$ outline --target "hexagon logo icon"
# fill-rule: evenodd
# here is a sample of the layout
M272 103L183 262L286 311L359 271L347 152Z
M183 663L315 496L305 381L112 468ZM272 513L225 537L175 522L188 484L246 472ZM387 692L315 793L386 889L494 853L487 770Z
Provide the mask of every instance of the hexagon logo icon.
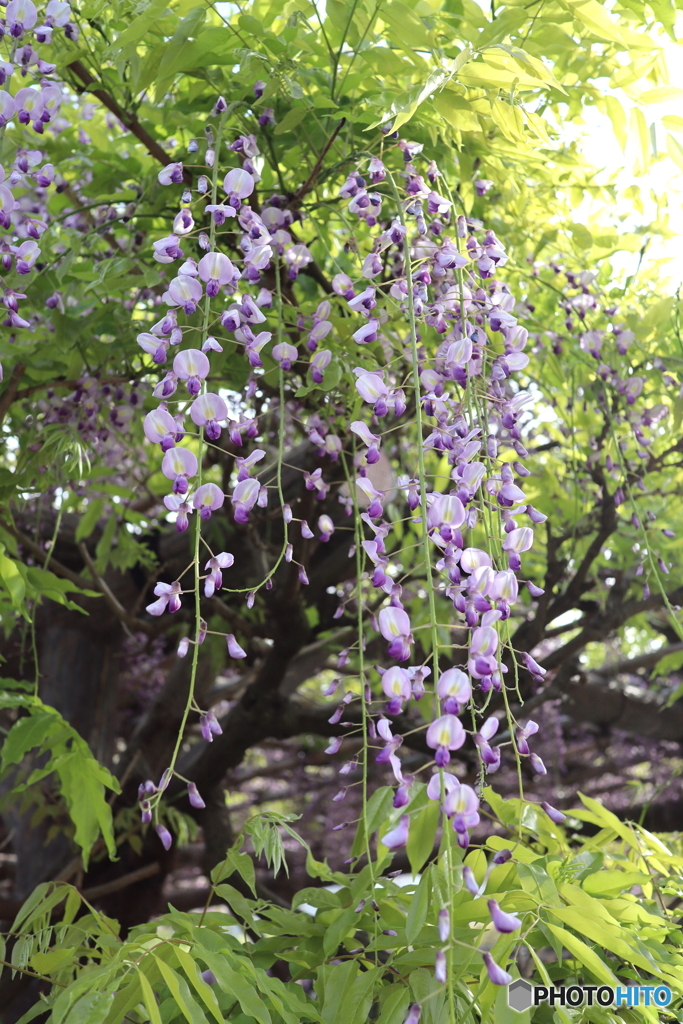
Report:
M522 1012L530 1008L533 1004L532 991L532 987L530 983L522 979L517 979L508 986L508 1006L517 1012Z

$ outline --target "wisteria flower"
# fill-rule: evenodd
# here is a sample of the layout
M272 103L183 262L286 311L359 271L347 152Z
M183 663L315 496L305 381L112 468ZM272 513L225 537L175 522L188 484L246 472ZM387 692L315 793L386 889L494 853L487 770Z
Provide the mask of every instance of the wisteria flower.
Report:
M241 646L236 640L233 634L229 634L226 636L226 640L229 656L235 659L241 659L247 657L247 654Z
M222 587L222 569L230 567L234 564L234 556L230 553L226 552L222 552L217 555L210 558L204 568L210 571L204 582L204 591L207 598L212 597L214 593Z
M497 732L499 725L499 721L495 716L491 716L484 721L479 731L474 734L473 738L475 743L479 750L483 762L487 767L489 773L496 771L500 765L501 757L500 747L491 747L490 741Z
M369 465L377 463L380 458L379 448L381 444L381 437L372 433L369 429L366 424L361 421L353 421L350 425L350 430L359 437L368 448L366 455L366 460Z
M221 489L216 484L208 483L200 486L195 493L193 499L193 505L195 509L199 511L200 517L204 520L211 518L211 513L222 507L225 497Z
M173 481L173 493L181 495L186 494L188 489L188 479L196 475L198 466L197 458L194 453L185 448L175 447L166 451L162 463L162 472L168 479Z
M180 352L174 357L173 370L178 379L186 382L188 392L192 395L197 395L201 388L201 383L207 376L210 370L210 364L208 358L202 351L194 349L188 349Z
M472 692L470 679L461 669L452 668L442 673L439 678L436 689L437 695L443 703L443 709L445 713L458 715L471 698Z
M536 734L539 730L538 724L530 719L523 727L516 730L515 738L517 748L520 754L525 755L530 755L530 750L528 742L528 738L532 735Z
M379 417L386 415L388 410L387 401L390 391L380 375L357 368L355 371L357 375L356 388L362 399L374 406L374 413Z
M318 528L320 531L320 539L323 543L329 541L335 530L335 526L333 521L330 516L323 514L318 519Z
M174 219L173 226L173 233L176 235L185 235L191 232L194 227L194 220L191 211L188 209L181 209Z
M150 615L159 616L165 612L174 613L180 609L181 605L180 595L182 591L180 582L176 581L171 584L162 583L162 582L157 583L154 589L154 593L158 599L154 602L146 606L146 610Z
M332 354L330 350L321 350L316 352L311 360L311 377L314 383L321 384L324 379L324 372L330 364L332 358Z
M256 504L260 494L261 486L257 479L248 478L237 483L230 499L233 505L235 521L239 523L247 523L250 512Z
M207 393L197 397L190 408L190 415L196 426L205 426L207 436L211 441L220 438L221 428L218 422L227 420L228 416L227 406L221 397L213 393Z
M460 784L447 794L445 802L445 812L449 818L453 818L453 828L457 835L459 845L465 849L469 844L469 837L468 830L479 824L480 818L478 811L479 807L479 800L475 792L469 785Z
M511 975L500 967L493 959L490 953L486 952L481 954L490 980L494 985L505 986L510 984L513 980Z
M398 849L405 846L408 843L410 819L410 815L402 815L397 826L385 834L381 841L383 845L392 850Z
M144 432L149 442L161 444L162 451L166 452L175 446L178 429L178 425L167 409L159 408L147 414L143 423Z
M233 280L235 269L228 257L221 253L211 252L206 254L199 260L198 267L199 277L206 283L207 296L214 297L218 294L220 288Z
M183 532L189 527L189 516L193 510L191 506L179 496L172 494L164 497L164 504L169 511L176 512L176 528L178 532Z
M291 370L292 364L298 359L298 351L295 346L285 342L274 345L272 352L273 357L280 365L283 371L287 371Z
M183 165L180 161L166 165L157 175L158 180L161 185L180 184L183 180Z
M192 315L196 310L197 305L201 299L203 292L201 284L194 277L184 274L180 274L170 282L168 292L171 302L176 305L182 306L187 315Z
M382 609L379 614L378 621L380 633L389 643L388 652L390 657L394 658L398 661L407 661L410 656L410 646L413 642L409 617L404 609L391 606Z
M382 690L389 699L386 708L387 714L399 714L402 710L403 702L409 700L412 695L411 678L408 671L397 666L392 666L382 674Z
M454 714L445 714L428 725L426 736L426 742L428 746L436 751L435 758L436 764L442 768L450 762L450 752L459 749L465 742L466 734L461 722Z

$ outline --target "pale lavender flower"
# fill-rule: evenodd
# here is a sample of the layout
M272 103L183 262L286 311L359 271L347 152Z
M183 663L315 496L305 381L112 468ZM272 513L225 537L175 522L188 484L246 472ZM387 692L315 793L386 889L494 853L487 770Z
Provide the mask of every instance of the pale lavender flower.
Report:
M177 651L177 655L179 658L183 658L187 655L189 648L190 641L188 637L183 637L180 641L178 645Z
M173 231L175 235L184 235L190 233L194 227L194 220L191 211L188 209L181 209L176 215L173 224Z
M234 168L227 173L223 185L225 191L229 196L229 205L233 206L238 210L241 205L241 201L251 195L255 186L255 182L253 176L242 168Z
M559 824L566 820L566 815L546 802L541 802L541 806L550 819L555 823Z
M165 850L168 851L172 845L173 839L171 833L163 825L159 824L154 828Z
M536 753L532 752L530 755L530 763L535 773L542 776L547 774L547 770L543 761Z
M241 659L247 656L246 652L236 640L233 634L229 634L226 636L226 640L229 656L235 659Z
M363 325L351 335L356 342L363 345L373 343L378 339L379 331L380 321L376 319L370 319L367 323Z
M222 734L222 729L214 713L210 711L200 716L200 727L203 739L207 742L213 742L213 736Z
M174 613L180 609L181 605L180 595L182 591L180 581L176 581L171 584L167 584L162 582L157 583L154 589L154 594L157 596L158 600L146 606L146 610L150 615L159 616L165 612Z
M197 304L201 299L203 292L201 284L193 277L186 274L180 274L170 282L168 292L172 304L182 306L187 315L192 315L196 310Z
M165 362L167 357L169 341L164 338L160 338L151 333L144 332L137 335L136 341L144 351L151 355L156 364L161 364Z
M176 233L159 239L153 243L153 258L158 262L164 264L170 264L175 260L183 257L183 253L179 246L179 239Z
M470 678L460 668L451 668L441 674L437 683L436 691L438 696L444 703L443 708L446 713L458 715L470 699L472 694Z
M398 849L406 845L408 840L409 834L410 816L406 814L401 816L398 825L384 835L381 841L383 845L392 850Z
M459 749L465 742L466 734L461 722L454 714L445 714L428 725L426 736L426 742L428 746L436 751L435 758L436 764L442 768L450 762L450 752Z
M207 295L214 297L218 294L220 288L233 280L234 268L228 257L221 253L211 252L201 258L198 264L198 272L201 279L206 282Z
M190 805L194 808L198 809L202 809L206 807L205 803L198 791L196 784L193 782L188 782L188 797Z
M464 865L462 875L464 885L471 894L477 898L480 894L480 887L476 880L473 871L469 865Z
M330 350L321 350L316 352L311 360L311 376L314 383L322 383L324 378L324 372L331 362L332 354Z
M193 503L194 508L199 511L200 517L204 520L210 519L212 513L222 507L225 497L221 489L216 484L210 483L201 485L194 494Z
M389 656L399 661L407 661L410 656L410 646L413 642L409 617L403 609L391 606L381 610L379 614L379 629L382 636L389 641L388 652Z
M489 773L496 771L500 765L501 756L500 749L491 747L489 742L498 730L499 724L499 720L494 716L490 716L482 725L480 731L474 734L473 739L480 752L483 763L487 765Z
M233 505L235 522L244 523L248 521L250 511L253 509L258 499L261 488L260 482L252 478L248 478L237 483L230 499Z
M402 1024L419 1024L421 1016L421 1008L419 1004L415 1003L410 1006L407 1016Z
M228 410L223 398L213 393L207 393L196 397L190 409L190 415L194 423L198 426L205 426L207 436L211 441L220 438L221 429L218 421L225 421L228 416Z
M525 755L530 755L530 749L527 741L529 737L535 734L539 731L539 725L531 720L522 727L517 730L515 736L517 748L520 754Z
M188 487L188 479L196 475L198 467L197 459L193 452L185 448L175 447L165 453L162 462L162 472L168 479L173 481L173 493L182 495L187 493Z
M372 483L368 477L358 477L356 480L357 487L363 492L369 503L367 508L366 515L371 519L380 518L383 514L383 509L382 500L384 497L384 493L376 488Z
M496 900L490 899L487 904L494 927L499 933L508 934L518 930L521 926L521 922L518 917L514 914L507 913L502 910Z
M183 178L183 166L182 162L175 162L167 165L158 172L158 182L163 185L178 184L182 182Z
M221 570L230 567L234 564L234 557L231 553L225 552L221 552L216 556L212 556L207 562L204 568L210 570L209 575L206 577L204 587L205 595L208 599L213 596L214 592L222 587L222 574Z
M449 818L453 818L453 827L457 835L459 845L464 848L468 847L469 841L468 830L479 824L480 818L478 813L479 799L472 788L464 784L459 784L450 790L446 797L445 804L445 812Z
M298 351L295 346L285 342L274 345L272 352L273 357L280 365L283 371L287 371L291 370L292 364L298 359Z
M439 938L442 943L444 943L448 941L450 937L450 915L447 908L443 908L439 911L438 918L438 924Z
M337 273L332 280L332 288L335 293L348 300L354 297L355 291L354 293L353 283L349 276L344 273Z
M360 421L353 421L350 425L350 429L359 437L368 448L366 455L366 460L369 465L375 464L380 458L379 448L381 444L381 437L372 433L364 422Z
M511 975L500 967L493 959L490 953L483 953L482 957L490 980L493 984L503 986L509 985L513 980Z
M441 950L437 950L435 957L435 968L434 975L436 981L442 984L445 984L447 980L447 966L445 953Z
M318 519L318 528L320 531L320 540L323 542L328 542L335 530L334 522L329 515L321 515Z
M411 678L408 671L397 666L391 666L382 675L382 690L389 699L386 708L388 714L397 714L401 712L403 703L411 698L412 694Z
M176 528L178 532L183 532L188 528L189 522L188 517L193 511L190 505L179 496L172 494L164 497L164 504L169 511L177 513L176 518Z
M173 370L179 380L185 381L188 392L192 395L197 395L201 388L201 383L206 377L210 370L210 364L208 358L202 351L194 349L188 349L180 352L174 357Z
M167 410L160 407L147 414L143 423L144 432L148 440L153 443L160 443L163 452L167 451L175 445L178 428L176 421Z

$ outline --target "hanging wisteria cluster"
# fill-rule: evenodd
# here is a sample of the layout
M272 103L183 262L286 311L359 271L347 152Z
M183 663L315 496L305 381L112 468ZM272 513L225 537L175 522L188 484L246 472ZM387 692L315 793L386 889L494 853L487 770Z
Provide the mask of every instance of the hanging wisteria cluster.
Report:
M535 599L544 591L523 574L522 556L534 544L534 527L546 518L526 501L522 418L530 397L514 383L514 374L527 366L527 329L516 322L514 297L499 275L508 258L498 238L478 221L455 215L454 199L433 160L421 171L421 147L386 129L381 156L367 156L344 183L339 197L365 227L371 250L363 256L358 281L339 271L313 316L287 323L283 294L313 258L298 238L287 197L275 194L254 202L262 164L256 134L224 142L225 102L219 98L206 131L205 173L194 180L180 161L159 172L159 182L183 192L170 234L153 243L155 260L174 268L162 300L167 310L137 338L140 346L164 372L153 392L160 404L143 419L146 438L160 448L160 470L173 486L163 502L183 532L197 512L192 579L157 583L148 611L153 617L180 610L184 593L195 596L196 632L180 641L178 655L193 651L195 676L198 649L208 632L199 612L200 587L208 598L221 588L234 555L209 549L200 526L228 501L236 524L247 523L253 509L279 500L284 539L282 554L260 585L270 587L277 564L294 559L288 532L297 521L303 538L316 537L307 520L296 520L279 487L269 487L254 471L267 452L257 447L238 458L231 492L202 479L205 454L227 428L231 444L243 449L263 431L251 408L266 352L279 366L279 428L281 461L286 394L292 384L323 382L335 356L322 346L333 331L332 310L358 322L351 335L358 348L355 388L366 412L341 438L319 413L308 418L306 432L326 466L342 457L350 483L337 494L347 516L354 516L359 567L355 599L366 608L374 591L383 603L372 623L386 641L391 666L375 668L386 703L376 700L362 670L361 696L349 690L329 721L339 723L351 702L363 701L369 742L379 744L376 761L390 764L396 779L395 808L407 807L414 778L404 775L391 719L413 700L433 704L425 742L435 753L427 797L439 803L459 846L467 849L470 830L480 822L478 793L447 770L452 755L470 739L478 751L483 773L496 772L506 743L540 775L547 770L529 745L539 726L510 718L504 652L511 653L507 624L522 581ZM383 459L382 442L393 421L412 419L417 433L410 473L397 481L422 536L425 582L431 617L431 664L412 664L414 644L411 622L384 543L392 528L384 507L393 497L380 487L372 469ZM211 357L229 344L238 347L249 366L249 378L239 406L210 388ZM160 797L176 770L174 758L158 786L147 782L139 791L143 821L153 822ZM440 643L438 623L445 619L468 630L467 650L457 651ZM485 711L491 692L504 694L509 738L494 746L501 720ZM221 732L217 718L196 704L192 685L186 713L198 712L204 740ZM304 474L305 488L324 502L332 486L321 466ZM381 841L391 850L407 845L411 816L405 813ZM446 488L434 490L425 466L435 455L447 460L450 476ZM519 927L519 921L490 902L493 925L501 933ZM332 516L322 513L317 521L317 539L327 542L336 529ZM485 963L493 982L504 985L511 979L486 953ZM234 634L225 635L230 658L247 656ZM432 328L441 339L432 353L422 341L423 328ZM542 682L545 670L525 653L525 670ZM339 668L366 644L362 634L354 647L340 652ZM383 325L399 311L407 337ZM363 348L378 341L384 354L382 366ZM465 710L485 717L470 730L462 723ZM173 839L163 823L154 827L167 848ZM202 808L202 796L188 783L189 803ZM486 546L476 547L467 539L478 526ZM449 941L448 911L442 911L442 941ZM309 583L305 564L297 568L300 585ZM238 244L229 256L222 250L237 234ZM338 751L342 736L331 741L327 752ZM461 663L441 671L441 658ZM547 806L553 822L565 816ZM245 597L250 608L258 586ZM431 676L433 697L424 696ZM259 116L261 130L273 121Z

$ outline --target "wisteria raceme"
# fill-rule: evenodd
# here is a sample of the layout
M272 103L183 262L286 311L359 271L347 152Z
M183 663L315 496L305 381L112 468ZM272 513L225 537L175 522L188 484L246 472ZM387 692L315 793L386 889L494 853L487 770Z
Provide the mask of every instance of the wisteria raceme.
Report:
M211 516L225 517L238 540L248 537L258 516L282 529L282 551L243 598L248 613L284 570L293 588L307 587L316 551L348 548L361 569L337 594L340 619L358 607L363 627L338 657L339 672L353 671L360 652L376 639L377 674L367 669L332 712L328 723L348 730L358 722L357 703L361 701L376 763L394 774L393 817L380 842L389 852L409 845L418 783L426 782L426 798L441 806L448 843L466 850L479 820L481 790L459 780L455 756L467 744L479 759L480 780L499 769L506 750L541 774L546 766L528 744L538 727L506 714L497 695L513 690L509 619L516 615L521 581L532 601L544 593L532 578L537 527L546 517L527 501L524 435L531 397L519 382L528 362L529 335L504 277L508 253L493 231L454 208L450 182L418 144L385 132L381 154L364 156L338 191L345 218L358 226L359 252L347 253L319 301L298 300L319 273L303 211L287 197L263 188L262 140L276 119L271 108L253 110L253 134L223 136L228 104L219 96L208 115L203 171L191 182L178 152L157 176L166 196L181 199L150 253L165 281L155 312L138 330L139 358L154 381L138 414L169 490L158 502L195 546L192 584L161 579L146 612L195 614L194 627L178 643L178 656L197 658L233 557L226 551L198 555L211 537ZM48 123L58 99L42 85L0 94L0 119ZM307 462L299 468L302 499L286 505L279 484L284 442L306 439ZM425 777L404 769L396 715L406 715L433 755ZM20 274L30 274L40 253L40 233L14 239L6 254ZM238 626L222 640L231 664L255 660L249 629ZM161 789L141 795L141 814L166 846ZM643 381L611 372L610 382L629 410L638 406ZM237 353L246 381L241 393L226 389L220 365ZM205 743L222 730L215 714L196 705L190 695ZM511 934L521 923L490 899L492 929ZM492 860L481 882L468 865L462 869L465 888L480 897L497 862ZM606 338L586 330L581 345L588 358L602 359ZM15 199L7 177L0 185L0 216L14 222ZM518 667L543 686L547 670L528 652ZM492 983L505 985L510 977L486 951L481 954ZM440 984L448 981L448 956L439 949L434 970ZM439 914L439 942L451 940L447 909ZM415 432L404 450L392 433L399 424ZM38 167L41 189L56 180L53 166ZM192 782L185 781L191 806L201 808L204 800ZM19 316L19 294L4 300L9 319ZM488 179L474 179L474 190L482 197L494 186ZM306 399L311 389L326 396L312 413ZM412 538L402 554L395 522ZM414 546L421 551L416 570L405 553ZM563 814L544 804L549 821L558 824ZM625 352L630 341L624 329L615 342ZM339 735L326 748L331 757L342 747ZM226 586L242 589L234 569ZM421 1017L417 1004L407 1012L411 1022ZM350 366L352 375L338 391L337 383ZM257 100L269 85L257 82ZM346 784L333 799L343 802Z

